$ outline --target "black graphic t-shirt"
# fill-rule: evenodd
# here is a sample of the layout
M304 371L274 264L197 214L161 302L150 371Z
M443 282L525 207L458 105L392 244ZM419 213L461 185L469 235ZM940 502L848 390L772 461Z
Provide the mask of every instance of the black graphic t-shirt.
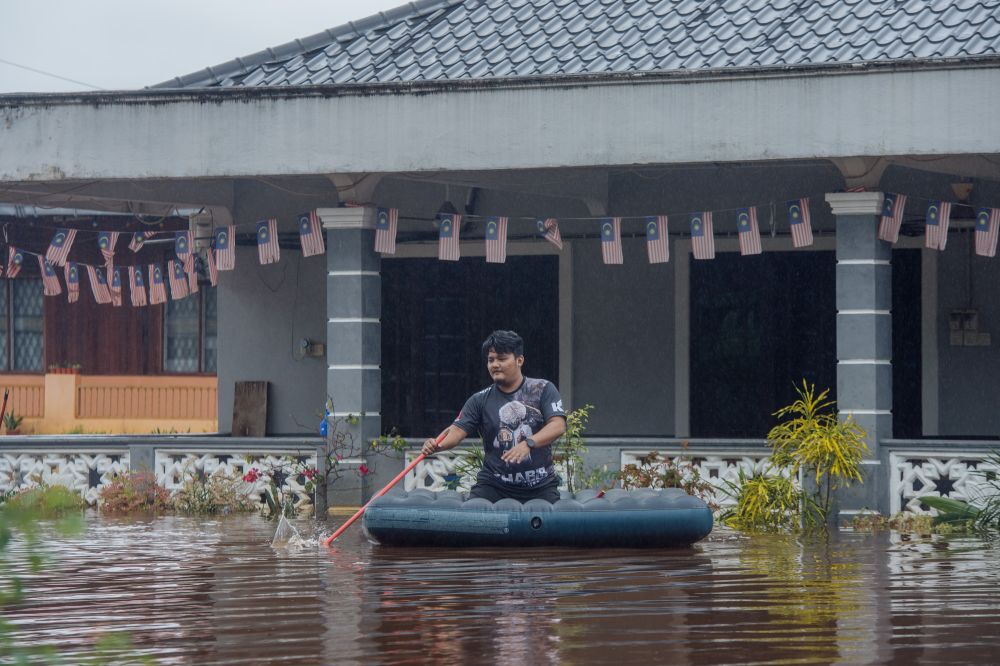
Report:
M545 380L525 377L519 388L508 395L494 385L470 396L454 424L469 434L477 433L482 437L485 448L485 460L476 482L502 487L535 489L559 484L558 477L555 473L551 445L531 450L528 458L521 463L513 464L501 460L501 455L523 439L533 436L552 416L565 416L561 398L554 384Z

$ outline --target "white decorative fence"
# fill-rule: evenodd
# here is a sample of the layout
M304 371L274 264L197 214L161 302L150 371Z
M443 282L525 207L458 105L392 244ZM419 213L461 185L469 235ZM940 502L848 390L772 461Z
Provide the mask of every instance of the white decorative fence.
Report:
M700 453L692 451L676 451L666 450L657 452L660 460L670 459L675 465L683 467L689 465L699 473L701 479L711 484L715 489L710 499L720 506L729 506L736 502L725 490L728 482L738 486L740 469L746 477L755 474L774 474L768 465L769 457L766 453L752 454L745 451L722 451L707 453ZM621 452L620 464L622 469L629 465L639 465L653 452L649 450L640 451L626 450Z
M296 474L292 464L288 461L289 455L298 463L315 467L317 458L314 453L305 455L278 450L210 451L186 449L157 449L155 453L155 470L158 482L173 493L182 486L186 478L195 475L205 478L220 474L238 478L242 477L252 468L267 472L276 471L278 475L277 484L283 491L294 493L297 503L312 499L304 489L305 479L301 474ZM249 488L249 494L261 495L269 482L262 477Z
M890 510L894 514L904 510L915 513L937 513L924 507L919 498L923 496L940 496L975 503L990 492L983 474L989 472L1000 473L996 465L986 462L988 454L982 451L913 452L895 451L890 454Z
M768 472L768 456L764 454L756 455L745 452L715 452L708 454L673 451L660 451L660 459L671 458L677 465L690 463L700 473L701 477L717 489L712 498L721 506L732 504L733 500L723 490L726 481L738 483L740 468L747 474ZM456 481L460 490L468 490L472 479L460 478L459 465L460 459L469 453L461 449L437 454L422 461L404 478L404 488L408 491L420 488L436 491L444 490ZM640 464L652 451L624 450L620 455L621 469L630 464ZM409 450L406 455L406 465L420 454ZM557 471L564 480L566 476L564 469L557 465Z
M27 448L14 451L0 451L0 492L25 488L41 483L63 485L77 492L91 505L96 505L102 488L113 480L114 476L130 470L130 455L127 447L117 449L40 449ZM279 485L283 491L293 493L298 502L311 499L304 489L305 478L292 470L293 466L288 463L289 456L300 463L316 467L317 458L314 452L303 454L297 451L261 449L224 450L184 449L155 449L154 468L158 483L173 492L183 485L185 478L192 475L207 477L222 473L241 478L252 466L267 472L277 470ZM266 487L266 481L262 479L248 487L248 493L260 495Z
M42 449L23 449L15 452L0 452L0 492L23 488L41 483L63 485L79 493L90 504L96 504L101 488L112 480L115 475L129 469L129 449L109 450L96 450L80 449L64 450Z

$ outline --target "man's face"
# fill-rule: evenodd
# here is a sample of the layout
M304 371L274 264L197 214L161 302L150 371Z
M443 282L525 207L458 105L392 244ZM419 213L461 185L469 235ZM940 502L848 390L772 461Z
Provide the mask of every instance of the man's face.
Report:
M520 372L520 367L523 362L523 356L516 356L512 353L500 353L490 350L487 356L487 368L493 381L499 383L508 383L517 378Z

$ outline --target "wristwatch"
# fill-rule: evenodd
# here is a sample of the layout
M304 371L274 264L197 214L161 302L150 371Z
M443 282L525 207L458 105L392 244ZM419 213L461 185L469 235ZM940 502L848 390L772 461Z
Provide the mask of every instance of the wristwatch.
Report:
M529 437L522 440L530 450L536 447L536 443L532 438Z

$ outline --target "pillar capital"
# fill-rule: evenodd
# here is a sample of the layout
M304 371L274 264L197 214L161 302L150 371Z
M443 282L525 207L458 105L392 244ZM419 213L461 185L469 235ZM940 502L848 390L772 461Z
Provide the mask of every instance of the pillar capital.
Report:
M324 229L374 229L376 208L367 206L360 206L356 207L328 208L317 208L317 213Z
M826 193L825 198L835 216L854 215L880 215L883 207L883 194L879 192L839 192L835 193Z

